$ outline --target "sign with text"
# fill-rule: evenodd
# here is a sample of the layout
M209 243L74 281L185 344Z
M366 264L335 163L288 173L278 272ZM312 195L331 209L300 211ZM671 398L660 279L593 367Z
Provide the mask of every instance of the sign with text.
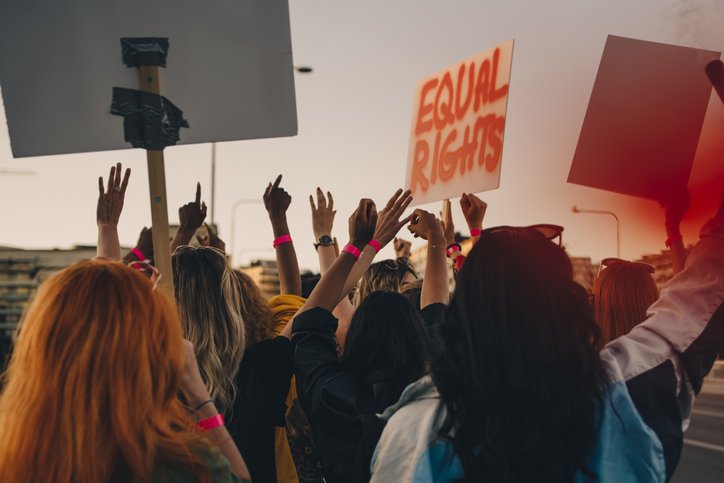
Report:
M721 56L719 52L677 46L608 35L569 174L569 183L660 201L668 198L676 185L683 187L687 185L712 90L712 86L705 72L705 65Z
M412 191L414 205L456 197L464 193L474 193L498 188L511 66L514 40L466 59L436 73L419 80L416 84L405 187Z

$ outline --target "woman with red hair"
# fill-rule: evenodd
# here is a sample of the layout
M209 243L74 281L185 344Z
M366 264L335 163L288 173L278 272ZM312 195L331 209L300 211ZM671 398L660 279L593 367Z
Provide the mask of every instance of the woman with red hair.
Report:
M93 261L80 263L63 271L43 284L25 316L8 370L4 375L4 388L0 398L0 481L75 482L122 482L175 481L239 482L237 474L248 479L248 472L201 380L191 344L184 341L174 305L137 270L118 263ZM178 399L179 390L196 414Z

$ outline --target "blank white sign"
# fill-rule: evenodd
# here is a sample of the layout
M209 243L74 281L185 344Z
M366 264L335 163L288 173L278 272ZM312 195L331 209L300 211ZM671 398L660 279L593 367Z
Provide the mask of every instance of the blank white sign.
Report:
M125 37L168 37L170 45L166 68L160 68L161 93L182 110L190 125L189 129L181 128L179 145L297 135L297 126L288 2L284 0L143 0L106 1L89 0L24 0L0 2L0 78L13 155L23 157L123 149L131 147L124 141L123 118L110 114L113 87L140 88L138 68L126 68L122 61L120 38Z

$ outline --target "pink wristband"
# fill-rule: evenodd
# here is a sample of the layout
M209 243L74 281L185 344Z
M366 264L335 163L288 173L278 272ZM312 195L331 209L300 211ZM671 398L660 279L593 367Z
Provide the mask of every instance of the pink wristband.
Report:
M285 236L281 236L274 240L273 244L273 248L275 248L279 245L286 242L291 242L292 240L291 236L289 235L283 235Z
M198 423L198 425L203 431L207 431L223 425L225 424L224 418L223 418L222 414L216 414L218 415L203 420Z
M361 253L361 251L354 246L347 244L349 245L345 245L342 251L345 251L351 253L358 260Z
M139 260L140 261L145 261L146 259L142 252L137 248L133 247L135 248L131 249L131 252L135 254Z
M453 244L448 248L446 249L446 253L449 258L454 252L460 251L459 247L455 244Z
M373 246L373 247L378 254L382 247L381 246L381 245L374 239L369 242L369 245Z
M474 230L470 230L471 237L473 237L480 236L481 230L482 229L472 229Z

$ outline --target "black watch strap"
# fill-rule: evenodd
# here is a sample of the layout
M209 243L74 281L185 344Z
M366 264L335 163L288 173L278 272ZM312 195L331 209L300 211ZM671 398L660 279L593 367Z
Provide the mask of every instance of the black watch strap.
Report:
M322 235L316 243L314 243L315 250L319 251L318 250L319 246L326 246L333 245L334 243L333 239L328 235Z

